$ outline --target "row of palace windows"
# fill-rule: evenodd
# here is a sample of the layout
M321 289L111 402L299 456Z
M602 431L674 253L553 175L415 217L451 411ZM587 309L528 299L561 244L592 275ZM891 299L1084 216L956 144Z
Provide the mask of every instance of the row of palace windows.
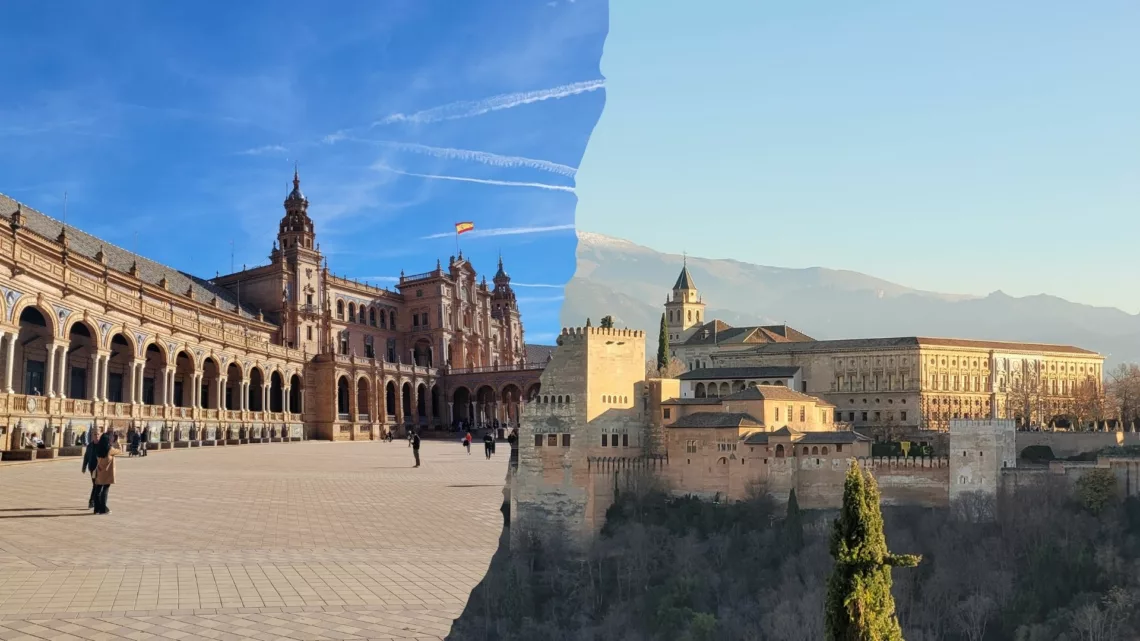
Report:
M378 310L374 307L365 307L362 303L359 307L354 303L350 302L347 307L348 311L348 322L364 324L375 327L396 329L396 312L392 310ZM345 320L345 304L343 300L336 300L336 314L338 320ZM425 314L423 319L425 324L427 319Z
M346 330L340 333L340 355L350 355L350 333ZM364 356L367 358L376 358L374 345L372 336L364 336ZM397 362L396 353L396 342L394 338L389 338L387 344L387 362Z
M602 402L606 404L616 404L620 403L623 404L628 403L628 397L624 396L606 395L602 395Z
M541 404L557 404L570 403L572 397L569 395L561 396L563 395L552 396L544 395L536 398L536 401Z
M802 449L802 456L817 455L829 455L829 448L826 446L813 446L809 449L806 445ZM717 452L730 452L737 451L737 444L733 443L717 443ZM699 441L695 440L688 440L685 445L687 454L696 454L699 449ZM781 444L777 444L775 452L776 458L785 458L785 447ZM842 453L842 444L836 445L836 453ZM791 446L790 450L792 455L795 456L795 448ZM754 452L754 446L750 446L749 451ZM771 451L771 447L766 447L766 451Z
M894 391L907 389L908 379L906 374L887 374L881 378L877 375L869 377L865 376L859 377L840 375L836 379L836 391Z
M855 368L857 363L857 359L851 357L847 362L847 368ZM844 369L844 358L836 358L836 369ZM875 357L874 362L874 367L883 367L883 357ZM892 357L888 357L886 367L891 368L895 367L895 359ZM868 357L864 357L861 365L865 367L871 365L870 361ZM905 357L900 360L900 367L907 367L908 361Z
M534 443L536 447L548 446L549 447L557 447L559 444L559 436L561 436L561 447L570 447L571 439L571 434L549 434L545 435L541 434L535 434L535 439Z
M608 435L610 434L601 434L601 443L602 447L618 447L619 443L618 434ZM629 447L629 435L627 434L621 434L620 445L623 447Z
M874 422L882 421L883 413L875 410L872 414L867 411L863 411L859 413L861 422L867 422L869 419L869 415L873 417ZM885 414L887 421L894 421L894 411L887 411ZM899 421L907 421L907 411L899 411ZM848 411L848 422L855 422L856 412ZM835 421L842 421L842 411L836 409L835 414Z

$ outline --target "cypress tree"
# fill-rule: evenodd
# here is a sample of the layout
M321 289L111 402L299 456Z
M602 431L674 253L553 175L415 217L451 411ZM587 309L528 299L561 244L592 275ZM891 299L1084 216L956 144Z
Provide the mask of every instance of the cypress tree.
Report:
M880 507L880 495L874 478L853 461L847 473L841 512L834 522L829 550L836 562L829 581L825 612L826 638L830 641L904 641L891 592L891 567L915 567L922 558L914 555L894 555L888 552Z
M591 321L589 317L586 320L586 327L592 327Z
M789 549L793 552L797 552L802 548L803 542L803 529L802 516L794 487L790 492L788 501L786 517L784 523L785 539Z
M663 312L661 316L659 339L658 344L657 361L658 369L663 372L667 368L669 361L669 342L667 330L666 316Z

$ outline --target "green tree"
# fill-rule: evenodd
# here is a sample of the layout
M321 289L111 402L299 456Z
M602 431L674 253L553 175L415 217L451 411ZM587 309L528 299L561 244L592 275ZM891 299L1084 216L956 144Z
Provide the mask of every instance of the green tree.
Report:
M1116 499L1117 493L1117 479L1111 470L1098 468L1088 471L1078 479L1076 486L1078 497L1083 505L1094 514L1098 514L1108 505Z
M893 567L915 567L922 557L911 555L894 555L888 552L880 507L880 495L874 478L853 461L848 471L844 486L843 504L839 515L834 522L830 544L830 552L836 562L829 581L825 610L826 638L830 641L902 641L902 634L891 592Z
M785 538L786 543L790 551L797 552L803 547L804 539L803 524L801 512L794 487L790 492L784 524Z
M603 328L612 329L614 326L614 321L612 316L608 315L601 318L600 327Z
M662 313L661 318L657 357L657 365L659 370L665 370L669 363L669 340L667 330L667 326L665 313Z

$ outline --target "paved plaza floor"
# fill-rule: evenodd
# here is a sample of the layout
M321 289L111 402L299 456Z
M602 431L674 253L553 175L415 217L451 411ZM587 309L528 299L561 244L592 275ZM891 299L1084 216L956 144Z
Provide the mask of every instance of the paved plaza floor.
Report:
M0 466L0 639L443 639L487 568L503 530L501 507L509 450L501 444L491 462L475 447L469 456L458 442L423 441L423 466L415 470L407 441L336 444L321 442L249 445L157 452L145 458L120 458L108 502L113 514L98 517L85 508L91 484L78 459Z

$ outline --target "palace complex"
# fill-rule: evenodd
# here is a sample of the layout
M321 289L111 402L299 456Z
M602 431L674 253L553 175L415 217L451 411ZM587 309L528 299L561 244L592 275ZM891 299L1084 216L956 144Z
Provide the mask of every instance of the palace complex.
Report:
M490 285L461 254L427 272L402 276L393 291L334 276L321 253L306 197L296 174L267 264L207 281L120 249L0 194L0 213L5 223L0 240L0 450L19 451L38 438L46 444L37 456L50 456L92 425L120 429L150 427L151 440L167 448L252 440L327 439L344 440L376 439L390 431L400 434L415 426L433 431L461 424L504 426L517 423L522 399L538 395L540 374L548 354L528 358L523 323L502 259Z
M677 279L664 307L671 356L679 360L688 371L680 377L687 383L683 396L695 398L718 397L740 391L749 385L782 385L824 399L834 407L834 419L862 428L946 430L953 419L1009 418L1021 425L1043 425L1093 419L1092 407L1103 393L1103 355L1073 346L922 337L816 340L788 326L733 327L721 321L705 317L705 305L686 265Z
M856 460L878 480L884 504L946 508L958 501L974 510L994 510L1001 504L991 499L1018 486L1055 481L1072 484L1090 469L1110 470L1127 496L1140 496L1140 460L1129 448L1112 451L1113 446L1140 444L1137 432L1082 432L1018 431L1015 420L977 415L948 418L947 446L926 456L873 457L871 438L861 433L832 399L836 394L811 394L811 374L794 365L721 367L719 379L707 378L699 368L673 379L645 379L646 339L640 330L587 327L564 329L552 358L541 375L541 393L523 406L517 457L508 476L511 540L517 543L526 531L549 528L578 537L596 534L624 481L653 476L674 493L732 501L758 494L785 502L793 489L804 509L835 509L841 505L846 470ZM944 346L926 348L922 341L916 349L872 353L866 359L907 359L918 371L916 358L944 352L948 360L965 356ZM1028 446L1049 446L1059 458L1083 453L1080 462L1057 461L1033 465L1018 460ZM1041 351L1052 364L1059 351ZM806 378L808 393L793 389ZM926 386L915 384L913 393L921 397ZM1099 367L1099 360L1087 359L1085 365Z

